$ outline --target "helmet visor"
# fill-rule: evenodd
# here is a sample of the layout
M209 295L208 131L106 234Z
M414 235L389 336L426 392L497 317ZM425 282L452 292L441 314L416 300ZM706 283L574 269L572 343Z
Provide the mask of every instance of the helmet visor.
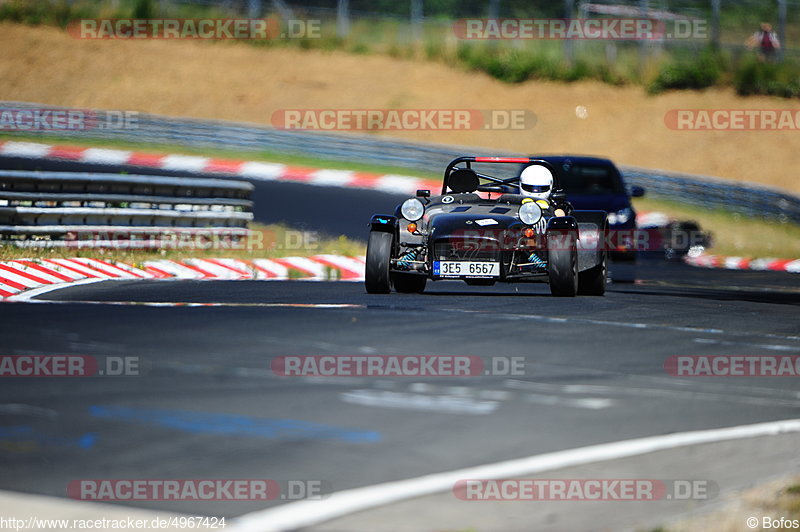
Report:
M526 191L530 193L542 193L549 192L552 186L548 185L540 185L520 184L522 190Z

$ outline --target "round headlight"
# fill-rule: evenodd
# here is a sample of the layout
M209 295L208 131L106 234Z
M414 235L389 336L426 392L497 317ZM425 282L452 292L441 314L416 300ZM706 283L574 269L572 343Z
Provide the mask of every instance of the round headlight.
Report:
M419 220L423 216L424 210L424 206L421 201L415 198L407 199L402 205L401 212L405 219L412 222Z
M519 217L522 222L527 225L534 225L541 219L542 215L541 207L536 202L530 202L522 205L519 210Z

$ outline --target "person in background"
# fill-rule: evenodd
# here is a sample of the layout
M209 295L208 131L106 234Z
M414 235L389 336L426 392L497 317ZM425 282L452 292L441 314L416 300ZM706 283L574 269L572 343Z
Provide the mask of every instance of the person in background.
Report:
M765 22L761 24L760 30L751 35L745 43L749 49L758 48L758 56L760 61L774 61L781 46L778 38L776 34L773 30L771 24Z

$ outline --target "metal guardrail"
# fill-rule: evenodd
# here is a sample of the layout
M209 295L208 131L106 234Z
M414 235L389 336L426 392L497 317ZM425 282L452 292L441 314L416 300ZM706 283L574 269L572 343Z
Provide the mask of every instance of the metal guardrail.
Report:
M123 240L152 239L158 235L160 242L165 234L193 235L202 237L221 236L237 239L248 234L247 225L253 218L250 194L254 186L248 182L219 179L185 178L158 176L0 170L0 238L20 244L45 241L56 242L90 241L97 243Z
M396 166L437 173L452 159L465 154L476 155L501 155L514 156L519 154L481 148L421 143L389 139L359 134L335 134L322 132L281 130L249 124L168 117L140 113L137 118L136 127L116 128L104 127L104 111L94 111L101 127L85 130L27 131L27 134L55 135L88 138L116 139L125 141L166 143L201 148L231 149L296 154L341 161ZM623 166L621 169L629 185L639 185L647 188L650 194L712 209L720 209L743 215L800 224L800 197L778 189L747 184L738 184L716 178ZM17 102L0 102L0 107L19 108L53 107ZM527 155L539 155L532 150Z
M633 167L619 166L628 184L643 186L651 195L669 198L715 210L723 210L739 215L775 221L800 224L800 198L787 192L772 188L753 184L737 184L717 178L661 171L647 170Z

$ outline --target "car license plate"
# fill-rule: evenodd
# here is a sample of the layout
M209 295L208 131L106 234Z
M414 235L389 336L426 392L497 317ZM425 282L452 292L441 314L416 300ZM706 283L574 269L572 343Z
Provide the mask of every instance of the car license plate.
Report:
M434 261L433 266L433 275L441 277L499 277L500 271L500 262L460 261Z

